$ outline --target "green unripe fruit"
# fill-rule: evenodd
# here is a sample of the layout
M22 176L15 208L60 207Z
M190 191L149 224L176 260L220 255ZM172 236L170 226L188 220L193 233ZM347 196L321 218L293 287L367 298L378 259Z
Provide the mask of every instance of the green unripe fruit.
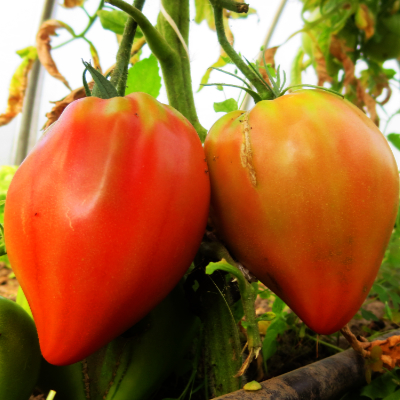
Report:
M19 305L12 301L0 296L0 399L15 400L28 400L36 384L39 373L41 359L38 338L35 325L32 319Z

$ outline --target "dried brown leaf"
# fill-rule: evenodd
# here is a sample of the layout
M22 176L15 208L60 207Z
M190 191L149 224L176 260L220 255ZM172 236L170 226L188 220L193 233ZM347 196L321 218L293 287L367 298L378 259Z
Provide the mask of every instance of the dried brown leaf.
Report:
M373 36L375 32L375 25L374 16L372 12L371 12L366 4L360 4L356 12L355 17L355 23L357 27L361 30L364 30L366 39L367 40Z
M68 8L73 8L79 6L81 6L84 2L84 0L64 0L64 3L62 5L63 7Z
M51 124L58 120L58 119L64 110L69 104L78 99L86 97L85 91L83 86L72 91L64 98L53 103L55 104L50 112L45 115L48 119L46 123L42 129L47 129ZM93 81L88 83L90 89L92 89L94 85Z
M345 42L333 34L331 38L330 49L330 53L337 59L342 63L345 75L343 84L346 86L350 84L355 78L355 66L353 62L346 52L351 49L346 48Z
M36 37L38 56L41 63L50 75L57 79L61 81L71 90L71 89L67 81L64 77L59 71L51 55L51 47L50 43L51 39L50 36L56 36L56 30L60 28L64 28L70 31L72 31L69 26L60 21L54 20L46 20L40 27Z
M17 52L23 59L12 77L10 84L8 101L6 111L2 114L0 114L0 126L6 125L22 110L24 98L28 82L28 74L32 67L34 62L37 58L37 52L36 47L32 46Z
M357 104L358 107L362 109L363 104L366 108L370 117L377 126L379 126L379 118L376 109L376 102L374 98L368 93L360 80L355 78L356 84L356 88L357 98L360 104Z
M373 347L379 346L382 350L382 354L380 358L383 363L383 367L390 370L397 366L400 367L400 335L396 335L398 336L393 336L385 340L377 340L372 342L364 349L370 352Z

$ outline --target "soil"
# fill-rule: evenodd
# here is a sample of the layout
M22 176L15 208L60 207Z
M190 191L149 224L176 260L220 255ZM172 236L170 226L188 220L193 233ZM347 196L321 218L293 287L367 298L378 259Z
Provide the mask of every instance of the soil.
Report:
M19 285L11 269L7 267L5 263L0 262L0 296L10 299L14 301L16 300L17 293Z

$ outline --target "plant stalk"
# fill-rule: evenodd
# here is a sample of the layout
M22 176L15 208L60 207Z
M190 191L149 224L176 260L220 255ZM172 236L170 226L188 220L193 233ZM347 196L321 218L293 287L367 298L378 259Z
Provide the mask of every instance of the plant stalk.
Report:
M128 18L125 27L119 49L118 49L116 66L114 70L111 78L111 82L116 88L119 96L125 96L126 83L127 79L129 62L131 57L130 55L138 23L133 18ZM135 0L133 4L134 7L141 11L143 7L145 0Z
M218 40L221 46L226 53L234 63L239 69L246 77L255 88L260 95L262 99L269 99L271 96L270 92L261 80L246 64L236 52L230 44L227 38L226 38L223 21L223 10L220 6L217 0L211 0L214 10L214 15Z
M169 104L183 114L195 128L201 140L204 141L207 130L200 125L194 105L193 93L191 88L190 67L189 60L186 51L175 32L166 20L160 17L160 26L157 26L163 34L153 27L147 19L137 8L133 7L121 0L106 0L106 2L113 5L129 14L137 23L140 26L150 48L153 53L158 59L160 63L168 96ZM189 9L187 0L178 0L168 5L164 4L164 7L175 23L186 43L188 42L189 22Z
M198 119L194 101L191 76L189 55L187 50L189 39L189 25L190 17L188 0L180 0L172 1L162 0L162 4L164 11L172 20L176 26L172 26L161 11L159 15L157 26L165 40L174 51L177 56L175 63L163 66L163 74L164 80L167 90L168 98L171 105L176 108L186 116L195 128L200 137L203 142L207 133L206 129L202 127ZM179 32L186 45L186 49L177 33ZM174 31L177 27L178 32Z
M235 375L240 367L241 363L241 349L237 326L230 309L232 302L230 291L225 282L225 273L214 274L211 278L203 273L198 279L200 285L198 290L201 291L201 318L204 328L205 373L212 398L240 389L241 385L241 378Z

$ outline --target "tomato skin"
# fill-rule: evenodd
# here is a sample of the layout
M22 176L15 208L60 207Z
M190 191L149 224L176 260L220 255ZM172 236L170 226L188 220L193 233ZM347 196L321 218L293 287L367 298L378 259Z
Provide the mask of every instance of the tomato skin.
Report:
M107 343L141 319L168 294L187 270L199 246L207 221L209 205L209 181L203 148L195 130L181 114L144 93L135 93L123 98L119 97L107 100L91 97L75 101L64 112L59 120L52 126L18 170L9 188L5 210L5 239L10 262L30 304L38 331L42 353L46 360L55 365L67 365L81 360Z
M355 314L367 295L375 279L394 225L398 205L399 185L397 166L386 140L371 120L352 104L336 95L318 90L301 90L272 101L260 101L250 112L236 111L228 114L215 123L206 138L205 147L211 182L211 216L217 232L237 259L289 305L304 322L317 333L330 334L342 328Z

